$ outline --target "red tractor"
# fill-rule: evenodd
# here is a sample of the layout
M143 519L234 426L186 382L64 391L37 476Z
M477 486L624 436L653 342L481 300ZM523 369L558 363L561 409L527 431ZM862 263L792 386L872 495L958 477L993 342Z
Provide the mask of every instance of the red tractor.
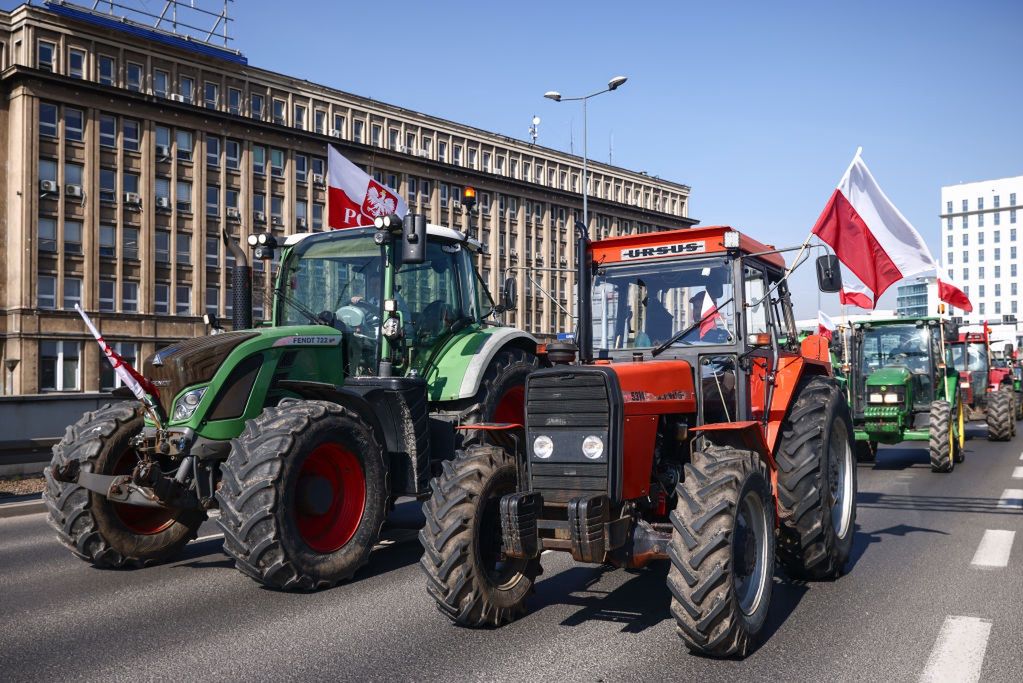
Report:
M981 332L964 332L959 334L959 340L951 345L953 363L961 378L960 385L963 403L967 408L967 420L984 420L988 428L988 439L994 441L1007 441L1016 435L1016 421L1023 419L1023 401L1018 393L1013 370L1007 363L996 359L991 347L990 329L986 323ZM1006 353L1012 354L1011 343Z
M850 413L841 388L832 375L827 341L815 335L798 342L783 259L778 251L727 227L707 227L619 237L590 243L579 225L579 324L576 344L547 345L552 368L535 371L526 379L526 425L490 424L491 444L470 447L445 464L424 507L427 523L420 535L429 592L452 622L471 627L500 626L523 615L545 550L569 552L576 561L638 569L659 558L670 560L668 587L679 634L690 650L712 656L745 656L767 621L776 557L789 575L809 580L839 577L849 556L855 528L856 473ZM835 257L818 258L818 279L824 292L841 287ZM590 296L604 297L595 310Z

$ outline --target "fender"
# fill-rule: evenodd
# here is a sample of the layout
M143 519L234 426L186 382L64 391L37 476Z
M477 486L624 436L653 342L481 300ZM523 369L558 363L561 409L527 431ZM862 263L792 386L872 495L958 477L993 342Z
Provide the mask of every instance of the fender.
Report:
M535 350L538 341L532 335L516 328L508 327L488 327L456 339L441 353L425 375L430 385L429 393L431 401L446 401L472 397L478 391L483 375L490 363L499 351L509 346Z

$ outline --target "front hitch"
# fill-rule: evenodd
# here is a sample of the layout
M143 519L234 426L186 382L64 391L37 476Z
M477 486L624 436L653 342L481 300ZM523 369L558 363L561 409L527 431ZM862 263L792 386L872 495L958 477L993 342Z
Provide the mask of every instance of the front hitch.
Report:
M64 483L74 484L103 496L113 502L145 507L184 509L200 509L199 502L194 492L175 479L164 475L157 464L147 460L140 461L130 475L105 475L82 471L79 460L72 460L62 465L55 465L49 469L54 480Z

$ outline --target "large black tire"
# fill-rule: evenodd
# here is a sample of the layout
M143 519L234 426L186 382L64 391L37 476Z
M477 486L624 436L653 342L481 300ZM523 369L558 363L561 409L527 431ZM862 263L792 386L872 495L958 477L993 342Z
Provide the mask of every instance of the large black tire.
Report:
M526 377L539 367L537 356L519 348L509 346L497 352L484 373L476 394L471 398L442 403L438 407L441 412L453 415L459 425L470 425L485 422L507 422L523 424L524 418L525 395L524 390ZM486 443L485 433L478 430L460 430L457 446L463 448L479 443Z
M1014 434L1015 422L1013 412L1012 398L1007 392L999 391L993 391L988 396L986 419L988 430L988 439L992 441L1009 441Z
M511 622L525 613L525 602L540 571L539 559L524 560L507 558L501 555L502 540L499 507L501 496L515 492L517 484L514 456L498 446L476 445L458 453L454 460L443 462L441 475L431 482L432 494L423 507L426 523L419 536L424 549L421 565L428 579L427 588L442 613L457 624L468 627L499 626Z
M781 427L780 442L776 450L779 524L778 557L789 575L797 578L815 580L834 578L840 575L850 554L855 533L857 473L853 460L853 430L847 402L835 380L820 375L801 382L787 416Z
M955 422L951 404L946 401L939 400L931 403L929 417L929 458L932 471L945 473L953 471L957 459L955 453L957 440L955 436Z
M79 461L81 471L107 475L130 473L138 459L129 441L143 429L142 406L132 401L109 404L87 414L66 429L63 439L54 447L50 465L45 472L46 488L41 496L48 510L48 522L56 531L60 542L76 556L98 567L112 568L139 567L169 559L195 537L206 514L200 510L174 511L113 503L103 496L76 485L55 480L51 473L52 466L62 467L71 461Z
M878 442L874 441L863 441L857 440L855 443L855 457L858 462L875 462L877 456Z
M240 571L266 586L284 590L318 590L348 579L365 563L380 534L388 507L389 482L382 450L371 429L357 415L333 402L287 399L247 423L241 435L232 441L231 453L222 467L222 484L216 495L222 511L218 522L225 535L224 549Z
M672 596L671 611L676 620L677 632L692 652L713 657L745 656L753 647L766 620L772 592L775 557L774 510L767 467L756 452L736 448L715 446L693 452L692 461L685 466L684 480L677 486L678 505L670 514L673 532L668 551L671 562L667 584Z

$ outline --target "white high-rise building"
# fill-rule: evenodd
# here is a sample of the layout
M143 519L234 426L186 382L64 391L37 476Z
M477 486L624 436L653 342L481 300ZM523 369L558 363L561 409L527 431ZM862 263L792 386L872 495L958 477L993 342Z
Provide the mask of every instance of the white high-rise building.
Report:
M1003 315L1019 316L1020 269L1023 244L1023 175L1009 178L989 180L945 186L941 190L941 260L950 277L963 286L974 307L970 314L957 310L952 314L961 315L967 323L976 323L1001 321Z

